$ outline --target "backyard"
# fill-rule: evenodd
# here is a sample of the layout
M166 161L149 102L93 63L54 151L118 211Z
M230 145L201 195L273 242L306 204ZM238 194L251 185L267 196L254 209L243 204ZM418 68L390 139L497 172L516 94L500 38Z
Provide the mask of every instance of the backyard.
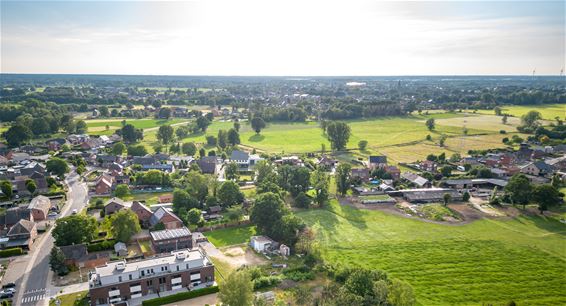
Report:
M222 247L232 245L247 243L250 237L256 234L255 226L240 226L230 228L220 229L203 233L214 246L218 247Z

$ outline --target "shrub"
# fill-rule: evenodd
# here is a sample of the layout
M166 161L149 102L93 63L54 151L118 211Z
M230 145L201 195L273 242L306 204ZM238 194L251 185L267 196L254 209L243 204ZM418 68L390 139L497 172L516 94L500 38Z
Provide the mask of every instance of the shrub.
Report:
M283 272L283 273L287 279L290 279L297 282L302 281L310 280L314 279L315 275L314 274L308 267L304 266L296 268L290 269L289 269Z
M193 298L201 296L219 292L218 286L214 286L196 290L186 292L182 292L164 297L156 298L144 301L142 303L143 306L157 306L176 302Z
M500 130L499 133L502 134L506 134L506 131L504 130Z
M273 276L263 276L258 278L253 281L254 290L257 290L263 288L270 287L276 285L281 281L279 277Z
M88 252L96 252L106 250L113 250L114 246L114 244L117 242L113 239L107 239L109 240L104 240L99 242L89 243L87 247Z
M2 250L0 252L0 258L22 255L23 253L23 249L21 248L12 248L8 249Z

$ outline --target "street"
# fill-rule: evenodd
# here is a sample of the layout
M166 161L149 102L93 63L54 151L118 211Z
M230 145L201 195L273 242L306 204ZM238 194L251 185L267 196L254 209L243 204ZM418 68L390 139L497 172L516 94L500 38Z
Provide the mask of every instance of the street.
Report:
M50 229L36 242L30 255L31 257L25 270L16 282L17 286L17 293L14 299L16 305L48 305L49 297L56 295L57 292L50 292L50 277L51 273L49 265L49 255L55 241L51 235L52 227ZM80 181L80 177L73 171L66 180L69 187L67 203L60 212L59 218L70 215L73 209L81 210L88 202L88 195L86 183Z

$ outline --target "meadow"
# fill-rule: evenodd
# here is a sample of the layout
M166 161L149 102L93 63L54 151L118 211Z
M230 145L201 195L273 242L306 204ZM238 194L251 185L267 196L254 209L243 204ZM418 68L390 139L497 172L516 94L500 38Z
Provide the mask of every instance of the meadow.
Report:
M216 230L203 233L214 246L218 247L222 247L232 245L240 244L248 242L250 237L256 234L255 226L238 226L240 227L235 227Z
M542 104L540 105L516 105L502 106L501 108L503 113L507 113L520 118L523 115L527 113L532 110L535 110L541 113L543 119L550 120L554 120L557 116L563 119L566 119L566 104ZM493 110L479 110L478 113L489 114L494 114Z
M539 305L558 305L566 303L566 284L564 280L566 273L566 227L559 222L538 217L520 217L508 220L482 219L466 225L441 225L390 215L380 211L367 211L341 206L334 199L329 209L304 211L296 214L316 230L322 255L326 262L338 266L358 266L385 270L393 276L407 281L414 287L419 305L477 305L487 303L501 305L513 300L518 304Z
M94 119L90 120L85 120L88 128L88 133L94 135L110 135L114 133L114 131L121 128L123 119ZM172 119L168 120L160 119L125 119L127 124L132 124L134 127L142 129L149 129L156 128L162 125L169 124L177 124L189 121L186 119ZM108 124L109 129L107 130L105 129Z

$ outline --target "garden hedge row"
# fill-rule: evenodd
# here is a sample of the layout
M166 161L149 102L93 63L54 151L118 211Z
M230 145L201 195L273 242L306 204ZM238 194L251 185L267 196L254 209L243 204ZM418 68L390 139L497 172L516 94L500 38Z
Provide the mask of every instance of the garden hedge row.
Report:
M108 250L112 250L114 249L114 245L117 241L113 239L108 239L110 240L104 240L99 242L89 243L87 246L87 250L90 252L94 252Z
M0 253L0 258L2 258L14 256L21 255L24 253L22 248L11 248L9 249L1 250Z
M193 298L214 293L218 292L219 290L218 286L214 286L196 290L192 291L182 292L175 294L163 297L147 300L142 302L142 306L157 306L176 302Z

